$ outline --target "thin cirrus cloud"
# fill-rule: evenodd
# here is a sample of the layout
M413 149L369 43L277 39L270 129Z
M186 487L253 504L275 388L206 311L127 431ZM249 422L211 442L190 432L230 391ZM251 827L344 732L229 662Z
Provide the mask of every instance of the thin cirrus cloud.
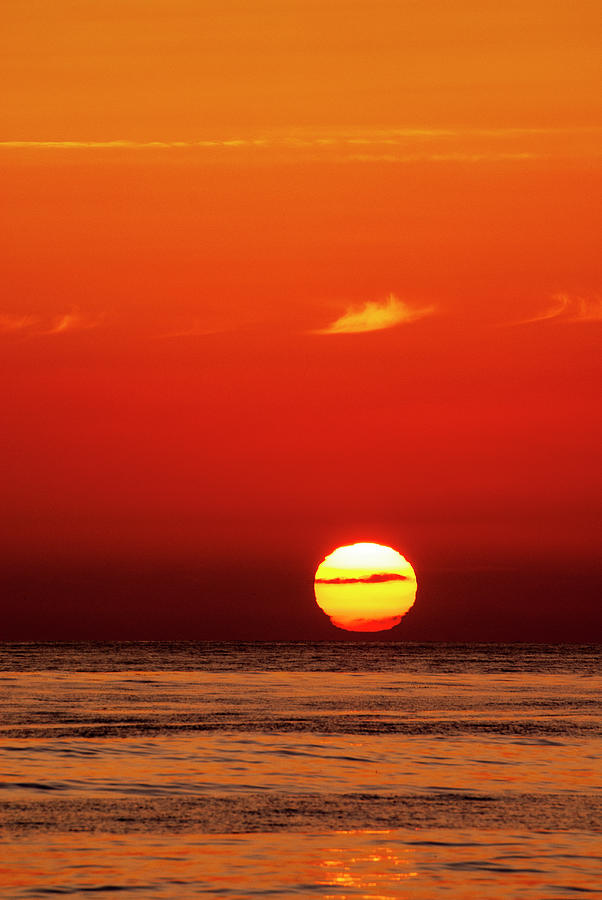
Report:
M198 319L194 319L189 326L184 327L154 336L161 339L170 338L189 338L211 336L222 333L225 329L218 327L209 328Z
M50 328L39 333L49 335L55 335L76 330L85 330L97 327L102 319L83 316L76 308L71 311L56 318Z
M392 132L392 136L380 135L355 137L338 135L317 137L313 136L253 137L197 140L193 141L166 140L54 141L0 141L0 150L116 151L221 151L230 152L238 150L255 151L265 150L290 154L318 153L329 157L338 163L403 163L427 162L434 163L457 162L473 163L511 161L521 161L538 158L540 154L529 151L500 151L494 148L479 152L454 149L435 151L424 149L409 151L417 139L438 141L446 146L448 139L458 138L457 132L440 130L425 131L409 130ZM479 133L470 133L469 138L479 137Z
M25 315L0 314L0 333L29 336L49 336L58 335L68 332L86 330L97 327L102 322L102 317L94 318L82 315L77 309L73 309L69 312L61 314L49 320L44 321L41 317L29 314Z
M201 155L209 160L218 161L241 153L247 162L267 156L294 158L326 159L337 164L406 164L422 163L435 165L459 163L478 166L493 163L507 163L512 165L552 156L599 157L599 139L602 129L598 126L582 128L519 128L422 128L418 127L329 129L298 128L294 129L268 128L260 132L220 134L209 134L199 139L179 139L161 135L156 139L136 140L117 137L105 140L70 139L0 140L0 153L23 152L96 153L139 153L168 158L173 154Z
M32 329L39 321L37 317L30 315L22 315L0 314L0 333L10 334L15 333L26 332Z
M314 330L310 333L324 335L349 334L355 334L389 329L402 324L406 324L434 314L436 308L432 306L415 309L397 298L394 294L390 294L384 302L368 301L363 306L356 308L350 308L341 316L325 328Z
M586 298L563 293L554 295L552 304L537 315L511 323L516 326L555 320L559 322L575 323L580 322L602 322L602 297Z
M560 127L544 128L522 127L488 128L434 128L412 127L353 129L268 129L260 133L239 133L207 136L200 139L178 139L162 136L158 139L134 140L117 137L106 140L74 139L66 140L41 139L33 140L11 139L0 141L0 149L94 150L99 149L115 150L162 149L265 148L284 147L295 148L390 147L407 146L417 143L421 145L420 155L430 156L433 150L422 148L423 142L452 148L452 157L459 149L461 157L475 153L474 147L485 141L488 148L482 159L500 153L513 155L522 153L520 147L509 150L504 146L508 140L522 142L544 141L549 153L550 140L562 141L572 137L597 139L602 130L600 126L584 127ZM442 158L449 158L444 150ZM482 157L478 151L476 158Z

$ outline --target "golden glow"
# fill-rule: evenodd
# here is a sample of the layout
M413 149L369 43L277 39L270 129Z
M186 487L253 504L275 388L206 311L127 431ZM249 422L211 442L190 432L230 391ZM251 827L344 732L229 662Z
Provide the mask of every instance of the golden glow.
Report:
M409 323L434 313L434 307L430 306L420 309L413 309L398 299L394 294L390 294L384 303L366 302L363 307L355 309L348 309L342 316L325 328L316 331L317 334L350 334L375 331L390 328L403 323Z
M415 573L409 562L400 554L392 548L373 543L358 543L337 548L322 561L316 572L314 585L316 602L336 626L345 630L369 632L389 629L398 624L414 603L417 586Z

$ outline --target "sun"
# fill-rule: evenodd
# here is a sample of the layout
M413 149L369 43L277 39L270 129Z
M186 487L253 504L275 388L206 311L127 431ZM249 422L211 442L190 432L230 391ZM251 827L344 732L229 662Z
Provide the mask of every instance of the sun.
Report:
M348 631L371 632L389 629L398 624L414 603L417 587L416 575L410 563L393 548L374 543L357 543L337 548L320 563L316 572L314 585L316 601L318 605L337 627Z

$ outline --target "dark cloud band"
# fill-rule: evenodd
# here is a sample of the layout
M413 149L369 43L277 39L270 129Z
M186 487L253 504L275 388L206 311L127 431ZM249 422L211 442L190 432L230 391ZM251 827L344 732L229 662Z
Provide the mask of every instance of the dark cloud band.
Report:
M371 575L363 577L335 578L331 579L319 578L314 579L316 584L351 584L362 583L364 584L379 583L391 581L404 581L410 579L406 576L396 573L375 573Z

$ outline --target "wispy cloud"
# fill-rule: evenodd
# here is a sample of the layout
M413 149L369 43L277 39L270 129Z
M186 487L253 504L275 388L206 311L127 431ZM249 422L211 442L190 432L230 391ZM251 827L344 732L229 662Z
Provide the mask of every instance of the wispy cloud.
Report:
M553 296L551 305L536 315L509 324L516 325L523 325L553 320L561 321L569 323L584 322L597 322L602 321L602 297L586 298L563 293Z
M600 134L602 126L569 128L531 128L517 127L495 128L421 128L405 127L399 128L350 130L288 129L269 129L260 134L216 135L200 139L187 140L167 139L136 140L121 138L106 140L55 140L49 139L27 140L18 139L0 141L0 148L94 149L189 148L218 147L223 146L238 147L287 145L292 146L330 146L338 144L359 145L395 145L401 141L479 138L503 138Z
M362 307L350 308L340 317L325 328L315 330L311 333L324 335L341 334L353 334L388 329L398 325L412 322L431 315L435 312L435 307L431 306L414 309L398 299L392 292L384 302L372 301L366 302Z
M198 319L194 319L190 324L155 336L159 338L179 338L212 336L213 335L222 333L225 329L215 327L211 328L204 324Z
M0 149L56 149L61 150L110 149L179 149L243 147L258 147L270 143L267 139L257 138L227 138L192 141L162 141L158 140L146 141L123 140L97 141L72 140L66 141L41 140L37 141L0 141Z
M382 129L369 129L270 128L254 133L215 134L193 140L170 139L164 136L159 139L137 140L118 138L107 140L74 139L61 141L49 139L0 141L0 151L66 151L179 152L205 153L208 157L236 152L251 154L274 153L288 157L302 155L314 159L330 158L340 162L395 162L400 164L421 161L434 163L461 162L476 164L492 162L524 161L557 154L599 157L599 137L602 129L596 126L587 128L433 128L405 127Z
M38 317L31 315L22 315L0 314L0 333L16 333L28 331L34 327L38 321Z
M50 328L40 332L40 334L51 335L55 335L62 334L69 331L82 330L86 330L97 327L100 324L102 317L95 318L82 315L76 307L68 313L63 314L57 317L53 322Z
M384 154L380 153L372 153L350 154L338 157L340 162L358 162L409 163L425 162L440 163L455 162L466 163L526 161L540 158L539 154L528 152L504 153L497 153L491 152L483 153L448 152L450 153L433 153L411 154L401 153L397 154L391 153Z
M96 327L101 323L103 316L91 317L81 314L78 309L73 309L69 312L60 314L51 319L45 319L40 316L31 314L20 315L10 314L0 314L0 333L7 334L20 334L31 337L40 336L58 335L70 331L85 330Z

